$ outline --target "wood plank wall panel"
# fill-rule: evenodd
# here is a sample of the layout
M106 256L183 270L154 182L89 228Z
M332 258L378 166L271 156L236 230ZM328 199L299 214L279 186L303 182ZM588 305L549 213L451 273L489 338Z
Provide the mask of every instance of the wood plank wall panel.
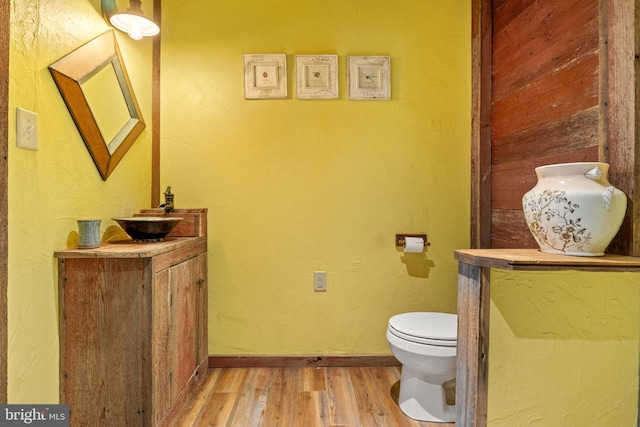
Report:
M492 183L494 187L492 194L492 200L493 210L517 210L522 217L522 206L521 201L522 195L533 187L537 181L535 171L535 167L545 164L551 164L567 162L594 161L597 159L598 149L597 145L591 147L583 147L577 148L570 152L571 160L567 160L567 152L565 151L523 159L516 158L512 161L493 165L492 172ZM501 231L496 229L494 232Z
M534 170L536 166L553 163L598 160L599 86L599 8L597 2L580 0L549 1L516 0L493 2L493 25L491 131L491 248L537 247L528 230L522 214L521 196L537 182Z
M598 43L598 3L592 1L582 6L576 7L576 0L568 0L561 2L536 2L528 0L524 1L507 2L496 13L494 24L496 39L493 55L495 59L493 68L495 81L493 90L496 97L501 98L510 87L522 87L542 75L549 74L550 69L564 67L584 54L597 53ZM552 11L546 5L555 3Z
M640 122L637 118L640 111L640 48L640 0L619 1L615 0L600 0L600 33L601 37L600 52L601 98L600 103L601 159L611 165L609 176L609 181L628 195L627 215L621 228L616 237L609 247L608 251L625 255L640 256Z
M10 31L9 24L10 0L0 0L0 403L7 403L7 397L7 300L8 268L7 264L8 254L8 211L7 207L8 201L8 169L7 165L8 147L8 92L9 70L9 47Z
M472 0L473 89L472 154L472 246L477 247L512 248L537 248L529 233L516 200L537 181L533 169L537 165L571 161L601 160L611 165L609 180L629 197L626 219L607 252L640 257L640 0L562 0ZM571 82L573 87L587 87L586 93L578 92L571 104L563 106L565 114L560 119L544 121L539 113L536 117L539 123L522 126L527 119L525 112L517 107L528 107L529 98L517 99L533 93L537 108L556 108L556 93L538 85L539 94L526 88L546 76L563 75L557 71L573 67L563 73L579 80ZM502 101L497 111L493 111L494 103L482 102L487 92L493 101ZM597 68L590 70L585 65L592 65L595 52L598 58ZM487 195L491 200L490 219L486 211ZM487 165L482 157L491 151L491 162ZM597 83L597 103L591 105ZM504 100L510 96L515 99L510 106ZM482 238L489 235L489 244ZM486 189L487 178L492 184ZM493 128L494 121L501 125ZM640 414L636 423L640 427Z
M597 52L593 52L588 55L577 58L571 63L548 74L544 74L530 81L526 85L518 87L511 86L504 88L496 84L497 80L494 75L493 121L492 119L493 141L494 147L500 145L502 137L512 135L529 130L538 129L538 153L541 145L551 141L546 132L546 128L550 124L569 121L572 116L582 111L598 105L598 79L597 72L599 60ZM502 97L497 96L498 89L501 89ZM594 130L597 136L597 121Z
M503 209L498 212L492 212L493 228L493 232L491 237L494 248L536 248L538 246L528 229L525 229L521 226L522 216L521 210L509 209Z

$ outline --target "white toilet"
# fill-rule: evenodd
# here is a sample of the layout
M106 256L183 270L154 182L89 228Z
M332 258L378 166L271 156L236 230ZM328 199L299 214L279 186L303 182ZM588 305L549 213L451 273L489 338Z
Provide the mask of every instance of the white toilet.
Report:
M437 422L454 422L456 417L456 405L447 405L443 383L455 378L456 372L457 315L453 314L429 312L413 312L396 315L390 318L386 336L393 354L402 365L399 399L398 403L402 411L411 418L422 421Z

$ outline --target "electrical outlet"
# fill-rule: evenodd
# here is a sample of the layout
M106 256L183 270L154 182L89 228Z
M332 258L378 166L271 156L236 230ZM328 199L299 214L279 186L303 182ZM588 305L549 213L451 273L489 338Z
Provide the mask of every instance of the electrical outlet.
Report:
M317 292L325 292L326 290L326 271L315 271L314 274L314 291Z

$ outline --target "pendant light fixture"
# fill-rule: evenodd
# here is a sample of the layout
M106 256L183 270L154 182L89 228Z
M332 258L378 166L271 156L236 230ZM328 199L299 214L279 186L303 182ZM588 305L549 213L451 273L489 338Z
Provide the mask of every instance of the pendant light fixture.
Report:
M128 34L133 40L139 40L146 36L153 36L158 34L160 30L158 26L151 20L145 17L145 16L141 9L141 0L130 0L130 7L125 11L127 12L113 14L109 19L110 23L116 28Z

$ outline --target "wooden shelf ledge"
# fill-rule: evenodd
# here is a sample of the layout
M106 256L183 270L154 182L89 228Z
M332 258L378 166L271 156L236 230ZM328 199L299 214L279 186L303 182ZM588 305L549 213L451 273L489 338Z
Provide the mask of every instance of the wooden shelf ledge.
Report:
M480 267L514 270L548 271L559 270L606 271L640 271L640 257L636 257L608 254L598 257L589 257L549 254L536 249L467 249L454 251L455 259L464 263Z
M550 254L534 249L470 249L454 251L454 258L459 261L458 272L458 323L456 397L458 412L456 427L485 427L487 422L487 408L490 300L490 269L498 269L520 271L554 271L569 270L603 272L640 272L640 257L633 257L617 255L607 255L600 257L584 257Z

